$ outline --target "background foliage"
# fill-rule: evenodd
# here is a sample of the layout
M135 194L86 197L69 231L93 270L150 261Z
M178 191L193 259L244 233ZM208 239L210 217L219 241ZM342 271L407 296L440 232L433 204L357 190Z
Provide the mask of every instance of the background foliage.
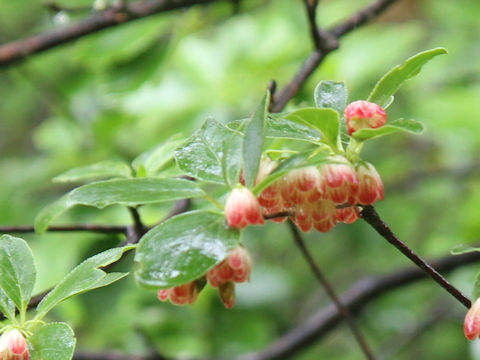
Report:
M259 101L270 78L286 84L312 47L302 2L290 0L244 0L239 14L232 14L231 4L225 3L155 16L92 35L70 44L36 56L22 63L0 71L0 174L0 224L31 224L40 209L70 189L71 185L52 183L50 179L69 168L104 160L131 160L141 153L173 135L188 137L209 115L222 122L247 117ZM342 40L340 49L332 53L289 105L313 105L313 87L322 79L345 80L350 88L350 100L365 98L379 76L397 63L419 51L438 46L447 47L450 55L437 58L401 89L389 111L390 118L413 118L423 121L428 129L421 137L398 135L367 144L363 158L373 162L384 179L386 199L376 207L397 234L426 258L444 255L455 243L476 243L480 228L478 167L480 144L480 81L479 2L464 0L400 1L375 23L351 33ZM112 349L135 354L154 346L164 355L231 355L261 348L329 302L282 226L270 225L247 229L242 239L255 257L251 283L237 286L238 301L233 311L224 310L213 289L206 289L193 307L176 307L158 302L155 292L138 288L132 275L115 285L69 300L49 314L52 320L68 320L75 330L78 350ZM427 280L381 297L362 313L358 321L376 352L385 358L404 359L419 358L432 359L475 358L475 343L467 344L460 329L465 310L435 284ZM307 240L317 260L340 292L365 275L389 273L409 263L361 221L349 226L340 225L327 234L310 233ZM84 258L122 242L121 236L80 233L49 233L39 236L25 235L36 257L38 276L34 294L51 287ZM76 18L71 13L51 14L39 1L1 2L0 7L0 38L2 42L44 30ZM361 355L346 326L340 327L319 343L294 358L358 359ZM126 209L112 206L101 211L78 206L60 217L56 223L130 223ZM333 24L369 2L365 1L323 0L318 13L320 24ZM451 281L469 294L478 265L453 273ZM140 213L147 224L153 224L169 211L169 204L143 206ZM114 270L130 270L133 261L131 256ZM90 5L90 1L63 1L66 6Z

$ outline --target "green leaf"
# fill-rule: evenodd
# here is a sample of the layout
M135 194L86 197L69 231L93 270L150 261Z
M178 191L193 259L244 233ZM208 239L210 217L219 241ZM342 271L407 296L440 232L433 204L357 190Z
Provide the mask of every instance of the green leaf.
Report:
M72 360L76 342L73 331L67 323L50 323L44 325L28 338L32 348L31 355L31 360Z
M456 245L450 249L450 253L453 255L458 255L466 253L476 252L480 252L480 247L474 247L467 245L463 244L459 244L457 245Z
M343 112L346 106L348 94L345 82L339 82L324 80L319 83L316 87L314 91L314 96L315 102L317 107L322 108L330 108L336 110L339 114L343 114Z
M58 200L44 208L37 216L35 220L35 230L39 233L43 233L51 222L62 213L73 206L80 205L92 206L100 209L110 205L117 204L127 206L136 206L142 204L148 204L169 201L186 198L201 197L204 193L195 182L181 179L155 178L134 178L132 179L118 179L99 182L89 184L76 188Z
M308 126L279 117L267 118L267 125L265 137L270 138L280 138L305 141L314 143L318 143L321 139L321 135L319 131Z
M417 134L419 134L424 131L424 127L422 123L415 120L409 119L398 119L388 124L378 128L372 129L368 128L362 129L355 131L352 135L356 140L360 141L364 141L388 135L399 132L407 132Z
M377 83L367 99L368 101L376 103L385 108L390 101L390 97L395 94L395 93L405 81L417 75L421 70L422 66L438 55L447 54L446 48L436 48L422 52L421 52L408 59L401 65L396 66L382 77Z
M318 130L323 136L322 140L331 146L336 148L339 141L339 115L337 111L327 108L304 108L292 112L286 116L286 119L302 124L310 126L310 127Z
M223 214L204 211L194 211L176 216L156 226L143 236L136 251L135 261L140 264L140 268L136 273L136 279L142 286L160 288L168 288L190 282L204 275L207 271L220 262L227 256L229 250L237 245L239 238L238 230L228 228L225 223L225 218Z
M131 171L128 165L120 161L104 161L86 166L74 168L63 173L53 178L53 182L74 182L94 179L118 177L122 177L127 178L131 177Z
M0 310L5 316L7 318L12 321L15 319L15 305L11 299L6 295L4 291L0 288Z
M137 173L137 177L139 177L139 170L144 169L145 171L144 176L152 176L157 175L158 171L162 169L166 164L172 160L174 155L174 151L184 140L180 139L178 135L170 138L166 141L151 149L141 154L136 158L132 161L132 166Z
M312 156L312 152L310 151L294 155L286 159L279 164L271 174L267 176L264 180L253 189L253 194L258 195L266 188L278 179L282 177L289 172L293 170L309 166L318 165L322 164L327 162L327 159L331 152L327 150L321 151Z
M7 235L3 235L0 239L0 287L4 292L6 296L12 300L12 301L20 311L24 311L31 297L32 292L36 279L36 270L32 253L25 240ZM9 307L8 300L3 301L3 304Z
M480 273L478 273L475 278L474 285L473 284L472 299L473 299L472 302L477 299L480 298Z
M245 128L245 136L243 146L243 154L244 174L245 182L247 187L252 187L256 179L263 150L265 131L265 124L268 114L268 108L270 101L270 94L268 90L267 93L257 108L251 119L247 124Z
M318 144L321 138L321 134L317 130L305 125L285 119L285 114L270 114L266 120L265 137L275 139L284 139L299 140ZM235 120L226 124L227 127L237 131L243 131L244 120Z
M213 119L209 118L200 129L199 129L179 148L175 152L175 157L179 168L188 175L197 179L222 184L228 183L228 179L234 173L240 171L241 157L241 150L242 134L226 127ZM228 175L224 173L224 162L232 165L228 171ZM225 153L224 143L229 145L229 150Z
M40 319L54 307L61 302L73 296L104 286L108 285L128 275L128 273L114 273L108 274L102 270L100 268L108 265L120 259L124 252L135 248L134 244L126 247L109 249L92 257L85 260L64 277L45 297L37 307L37 319Z

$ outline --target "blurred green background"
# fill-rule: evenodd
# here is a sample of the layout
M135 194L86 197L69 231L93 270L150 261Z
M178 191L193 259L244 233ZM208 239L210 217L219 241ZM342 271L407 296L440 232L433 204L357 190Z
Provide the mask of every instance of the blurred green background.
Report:
M248 116L260 99L269 80L275 79L281 87L289 80L312 49L303 3L298 0L243 0L239 13L233 14L229 1L155 16L94 34L44 53L0 71L0 225L32 224L37 211L72 187L51 183L51 178L72 167L109 159L129 160L178 132L186 137L210 115L223 122ZM378 78L391 67L419 51L443 45L450 54L434 59L421 73L402 88L388 112L389 118L412 118L424 121L428 130L421 136L396 135L366 145L364 157L375 165L384 179L386 198L376 208L400 238L427 259L447 254L453 244L478 242L480 229L480 184L478 177L480 138L480 2L469 0L401 0L374 23L353 32L341 40L340 49L331 54L287 107L313 105L313 88L321 79L346 80L351 100L364 99ZM66 320L74 327L80 350L114 349L126 353L141 353L154 346L165 356L232 356L263 348L329 302L289 237L285 225L270 224L245 230L243 240L255 258L251 283L237 286L237 304L233 310L225 311L214 290L207 288L193 307L177 307L156 301L156 293L139 288L131 276L117 284L67 301L52 313L51 318ZM466 340L461 330L465 309L434 283L428 280L398 289L369 304L357 321L380 359L480 359L480 347ZM312 232L307 236L312 253L340 293L364 276L386 274L411 264L361 220L352 225L339 225L328 234ZM120 243L121 237L80 233L48 233L42 236L24 235L33 248L39 270L38 292L49 288L85 257ZM67 23L89 14L52 13L38 0L0 2L0 42L5 42ZM347 327L343 324L316 344L295 355L295 359L358 359L363 357ZM126 209L113 207L101 211L79 207L62 216L56 223L125 224L131 222ZM332 25L370 2L362 0L322 0L317 14L322 25ZM479 266L472 265L447 276L469 296ZM141 214L146 223L151 225L168 212L169 205L142 207ZM62 6L91 6L91 0L62 0ZM118 266L132 270L133 261L131 257ZM421 327L433 316L431 327Z

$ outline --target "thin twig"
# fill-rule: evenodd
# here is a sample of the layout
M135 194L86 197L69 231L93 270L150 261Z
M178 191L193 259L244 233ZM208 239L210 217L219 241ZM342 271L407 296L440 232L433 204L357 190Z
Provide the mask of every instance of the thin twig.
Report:
M322 47L322 51L315 49L303 64L289 83L284 86L282 90L278 92L274 98L274 105L272 111L277 112L281 111L292 97L294 97L305 82L318 67L327 55L338 48L338 39L352 30L361 26L367 23L383 12L398 0L379 0L360 10L348 18L337 25L325 31L318 29L319 36L327 41Z
M364 206L361 212L361 217L369 224L385 239L394 246L407 257L431 277L435 281L446 290L467 308L471 308L471 301L456 288L445 279L442 275L426 262L395 235L389 227L380 217L372 205Z
M333 287L324 275L310 253L298 229L292 221L288 221L293 238L317 279L322 285L340 313L345 319L355 338L367 359L374 360L375 358L372 351L366 341L364 337L347 308L344 306L334 290Z
M84 224L77 224L75 225L64 225L52 226L48 227L47 232L67 232L84 231L109 234L114 233L120 233L127 234L127 226L123 225L106 225ZM29 225L21 225L19 226L0 226L0 233L31 233L35 231L34 227Z
M8 65L33 55L72 41L87 35L128 22L147 17L159 13L193 6L199 4L207 4L218 0L180 0L176 1L164 0L150 0L148 1L140 0L129 5L124 9L109 8L102 12L96 13L89 17L71 25L61 27L22 39L11 42L0 46L0 67Z
M316 9L318 4L318 0L304 0L304 2L309 22L310 29L312 40L313 40L314 48L320 50L322 49L322 42L318 31L318 27L316 23Z
M302 323L274 341L271 345L257 352L249 353L233 358L233 360L281 360L294 357L297 353L305 350L312 344L317 342L342 322L343 317L333 303L310 315ZM403 269L393 271L388 275L373 277L366 277L356 282L350 289L340 296L341 302L353 314L357 314L371 302L378 299L383 295L426 278L426 274L416 266L409 266ZM448 272L480 261L480 253L475 252L454 256L449 255L430 262L441 272Z

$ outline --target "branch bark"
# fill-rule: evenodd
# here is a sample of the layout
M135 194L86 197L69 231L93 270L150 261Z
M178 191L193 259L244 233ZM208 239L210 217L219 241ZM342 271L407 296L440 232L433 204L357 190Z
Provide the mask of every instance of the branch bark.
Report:
M278 339L268 347L257 352L247 354L232 358L236 360L278 360L288 358L304 350L310 345L318 341L341 323L343 317L334 305L330 305L309 316L307 320ZM392 272L391 274L378 277L367 277L358 281L346 292L340 298L341 302L347 307L352 314L357 314L371 302L392 291L426 278L426 274L416 266L411 266L406 268ZM438 271L447 272L480 261L480 253L469 253L456 256L446 256L430 262Z
M367 23L382 13L398 0L377 0L376 2L362 9L337 25L325 31L318 27L315 33L319 36L322 46L314 50L303 64L289 83L285 85L283 89L276 93L274 97L274 104L272 107L272 112L279 112L283 109L290 99L296 95L304 83L323 61L328 54L338 48L338 41L342 36L359 27Z
M136 20L160 13L193 6L199 4L207 4L219 0L150 0L148 1L140 0L129 5L119 9L109 8L102 12L93 15L85 19L71 25L59 28L8 43L0 46L0 67L4 67L33 55L75 40L87 35L128 22Z
M436 270L419 256L395 235L386 223L383 221L375 210L373 206L369 205L370 206L364 206L361 212L361 217L369 224L385 239L394 246L419 267L435 281L446 290L467 308L471 308L471 301L456 288L451 284Z
M296 244L300 250L315 276L319 281L338 310L346 321L356 340L367 359L371 360L375 360L375 357L373 353L360 330L353 319L348 309L343 304L337 295L332 286L318 266L308 249L303 238L295 224L290 219L288 224Z

